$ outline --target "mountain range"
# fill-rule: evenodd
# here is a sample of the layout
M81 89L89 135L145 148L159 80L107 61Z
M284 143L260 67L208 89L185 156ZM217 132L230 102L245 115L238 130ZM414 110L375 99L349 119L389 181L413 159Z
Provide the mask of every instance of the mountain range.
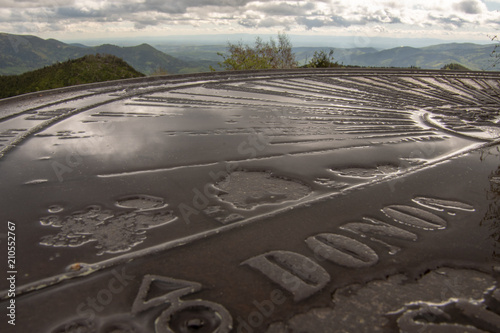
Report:
M339 64L366 67L418 67L424 69L440 69L448 64L456 63L473 70L500 70L500 68L492 67L495 59L492 55L494 44L454 43L446 43L423 47L398 47L387 49L382 49L370 47L346 48L328 47L294 47L293 50L300 65L304 65L311 60L315 51L322 50L327 51L334 50L334 58ZM189 61L202 59L216 63L222 60L217 54L226 50L226 45L196 45L154 44L155 48L173 56Z
M164 53L147 44L129 47L124 47L108 44L91 47L80 44L67 44L54 39L45 40L35 36L0 33L0 75L12 75L19 74L56 63L78 58L92 54L108 54L116 56L124 60L138 71L145 74L151 74L158 71L166 72L171 74L204 71L209 71L209 66L214 62L192 61L187 62Z
M217 68L217 63L223 59L216 53L226 51L227 45L203 45L183 46L168 44L155 44L154 47L145 43L135 46L122 47L110 44L105 44L91 47L81 44L69 44L53 39L45 40L35 36L0 33L0 75L10 75L19 74L68 60L78 58L92 54L108 54L120 57L138 71L147 75L155 73L167 73L171 74L209 71L210 66ZM468 43L450 43L418 48L412 47L400 47L382 50L374 48L340 48L330 47L297 47L293 49L299 63L304 64L311 59L315 50L334 50L334 59L341 64L368 67L419 67L425 69L438 69L450 63L458 63L472 70L498 70L492 66L494 58L492 58L493 44L483 45Z
M419 48L409 47L400 47L383 50L379 50L371 48L345 49L334 49L334 56L337 61L348 65L352 65L374 67L410 67L412 66L427 69L439 69L447 64L456 63L464 66L472 70L497 70L492 66L494 62L494 58L492 57L493 45L481 45L469 43L449 43Z

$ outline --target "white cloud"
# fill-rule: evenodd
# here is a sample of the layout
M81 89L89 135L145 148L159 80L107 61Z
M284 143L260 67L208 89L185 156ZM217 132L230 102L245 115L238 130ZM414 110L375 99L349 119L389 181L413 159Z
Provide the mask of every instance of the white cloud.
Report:
M0 31L15 33L36 32L42 34L52 31L59 31L69 35L74 32L119 31L126 33L157 31L161 29L175 31L175 26L192 27L191 31L203 33L223 25L234 32L258 32L264 29L277 31L284 28L294 32L307 32L305 31L340 33L355 32L364 27L369 31L375 26L384 27L378 33L389 34L403 27L405 31L413 31L417 34L430 27L444 35L448 34L450 29L458 29L457 33L488 31L494 33L500 29L500 12L492 9L496 6L500 7L500 0L483 1L479 0L365 0L289 1L271 0L263 1L241 0L96 0L22 0L0 0Z

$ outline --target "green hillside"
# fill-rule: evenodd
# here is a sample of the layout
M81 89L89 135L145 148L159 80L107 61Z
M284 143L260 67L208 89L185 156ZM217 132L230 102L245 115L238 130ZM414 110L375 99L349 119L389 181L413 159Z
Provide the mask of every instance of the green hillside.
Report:
M81 84L122 79L140 77L145 76L133 68L123 60L112 55L98 55L87 55L81 58L70 60L18 75L0 76L0 98L4 98L26 93Z
M89 52L89 51L98 53L111 54L121 58L139 71L148 75L153 73L159 69L163 69L172 74L177 73L183 68L191 66L189 64L179 59L166 54L158 50L147 44L143 44L131 47L121 47L109 44L105 44L96 47L84 49L84 51Z
M20 74L32 70L47 66L59 61L64 61L73 58L77 58L86 54L79 54L83 49L79 47L69 45L52 39L44 40L35 36L23 35L23 36L0 33L0 75Z

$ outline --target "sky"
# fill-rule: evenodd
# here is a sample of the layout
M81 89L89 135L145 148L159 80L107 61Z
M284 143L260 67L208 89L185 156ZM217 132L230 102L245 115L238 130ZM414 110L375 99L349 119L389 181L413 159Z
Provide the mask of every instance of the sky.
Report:
M394 38L434 38L446 40L488 42L489 36L500 35L500 0L332 0L316 1L186 0L0 0L0 32L35 35L44 38L53 38L65 41L74 41L101 38L129 38L183 35L226 34L246 33L257 34L274 34L284 32L290 35L319 36L356 36L361 41L371 37Z

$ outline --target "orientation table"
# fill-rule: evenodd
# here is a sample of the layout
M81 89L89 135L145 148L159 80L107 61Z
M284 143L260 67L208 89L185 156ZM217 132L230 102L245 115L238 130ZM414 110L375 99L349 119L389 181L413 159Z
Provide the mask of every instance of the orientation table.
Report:
M56 333L223 332L500 332L500 149L500 73L411 70L339 70L303 69L247 72L222 72L142 78L71 87L0 100L0 331Z

